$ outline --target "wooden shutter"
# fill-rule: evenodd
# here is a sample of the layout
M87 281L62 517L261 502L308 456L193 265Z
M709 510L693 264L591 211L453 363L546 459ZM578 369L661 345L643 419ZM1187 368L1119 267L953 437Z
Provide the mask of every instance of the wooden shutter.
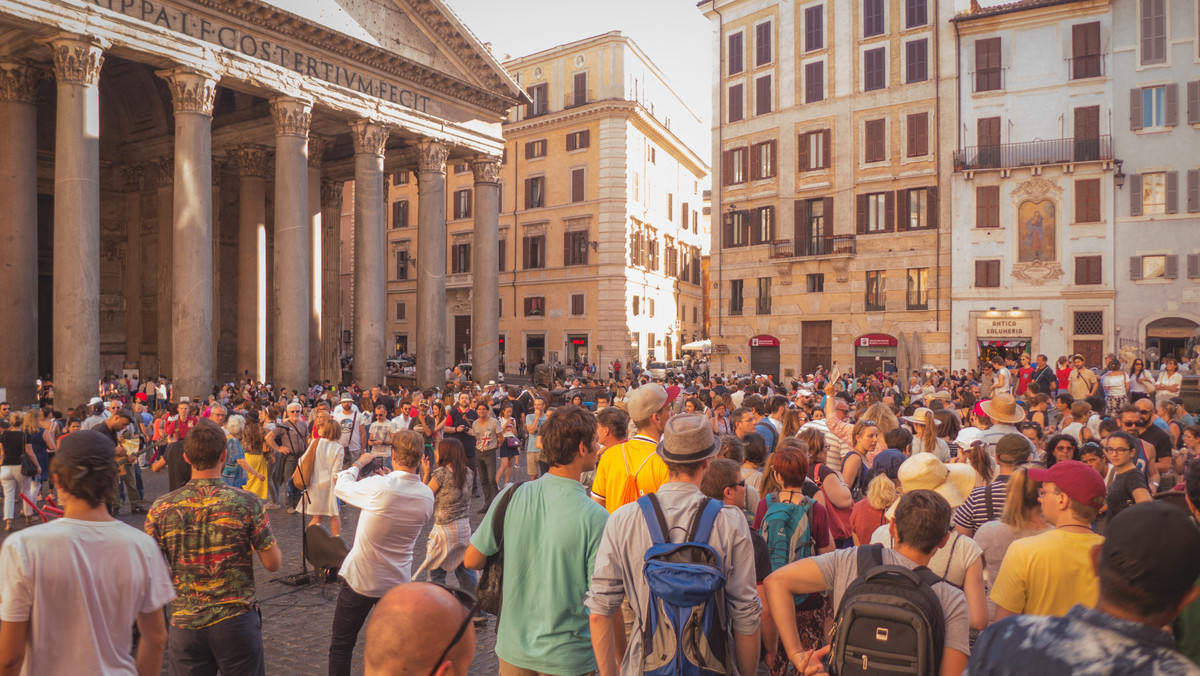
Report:
M774 177L777 172L778 153L777 140L771 140L766 144L769 149L769 162L767 166L769 172L766 178Z
M1142 89L1138 88L1130 89L1130 129L1135 131L1143 128L1143 112L1142 108L1143 100L1143 96Z
M576 135L573 133L568 133L566 136L566 149L568 152L576 150Z
M573 264L572 256L573 232L568 232L564 233L563 244L563 265L568 266Z
M759 160L762 147L763 144L751 144L749 148L750 160L750 166L753 173L750 177L751 180L755 180L764 177L759 175L759 170L760 164Z
M580 132L579 148L586 148L590 147L590 129L585 129Z
M498 243L498 265L500 273L506 270L506 248L507 241L505 238L501 238Z
M895 231L905 231L909 230L911 222L909 208L909 190L902 189L895 192L896 201L899 205L899 213L895 223Z
M1165 126L1176 126L1178 123L1178 87L1177 83L1170 83L1165 86Z
M1200 80L1187 82L1187 120L1189 125L1200 124Z
M923 156L928 154L928 113L920 113L908 116L907 134L908 140L908 157L914 157Z
M743 85L737 84L728 88L728 122L735 122L743 119L744 96Z
M1142 191L1142 178L1140 174L1133 174L1128 176L1128 181L1130 188L1130 216L1139 216L1143 214Z
M976 187L976 213L975 228L984 228L989 227L988 196L989 186Z
M1200 278L1200 254L1187 254L1188 279L1195 279Z
M744 147L739 154L741 169L741 175L744 180L748 175L749 168L748 164L749 158L749 154Z
M807 200L794 200L793 248L794 255L803 256L807 255L807 225L809 217L809 204Z
M1143 278L1142 260L1142 256L1132 256L1130 259L1130 280L1139 280Z
M974 287L981 288L988 286L987 281L987 261L981 261L977 260L975 263L975 278Z
M767 232L766 231L768 243L775 241L776 235L776 221L775 206L769 206L765 208L766 216L769 218Z
M895 230L895 193L890 191L884 193L885 209L885 217L884 230L890 232Z
M756 98L756 104L755 115L762 115L771 112L772 108L771 91L771 86L772 78L769 76L760 77L755 80Z
M580 105L587 102L587 72L573 74L573 101L575 105Z
M744 48L743 33L739 32L728 36L727 75L734 75L742 72L743 68Z
M1166 206L1165 210L1167 214L1173 214L1178 213L1178 171L1169 171L1165 173L1165 198Z
M1187 212L1192 213L1200 211L1200 170L1192 169L1187 171Z
M572 169L571 178L572 176L572 202L581 202L586 199L585 182L585 170L581 168Z
M522 238L522 269L530 269L530 236L526 236Z
M750 211L751 215L751 224L748 241L750 245L758 245L763 243L761 236L761 219L764 208L756 208Z
M536 257L537 259L536 263L538 268L546 268L546 235L541 235L537 237Z
M1164 278L1169 279L1176 279L1178 275L1178 256L1173 254L1165 256L1165 265Z
M857 220L856 231L858 235L866 234L868 223L867 211L868 207L868 195L856 195L856 222Z
M825 247L825 251L832 252L832 243L834 227L833 197L822 198L824 223L823 224L823 234Z
M799 135L797 148L798 158L798 170L801 172L808 171L810 162L809 155L809 141L811 132Z
M759 66L770 63L771 59L771 31L772 25L770 21L756 26L756 65Z
M534 142L525 142L525 159L531 159L535 157L534 152Z
M721 185L730 185L732 176L732 167L731 150L724 150L721 155Z
M932 186L927 189L927 201L926 228L937 229L939 224L939 199L937 186Z
M825 129L820 133L823 135L821 147L821 153L822 153L819 166L822 168L829 168L831 160L830 159L832 153L831 136L831 129Z

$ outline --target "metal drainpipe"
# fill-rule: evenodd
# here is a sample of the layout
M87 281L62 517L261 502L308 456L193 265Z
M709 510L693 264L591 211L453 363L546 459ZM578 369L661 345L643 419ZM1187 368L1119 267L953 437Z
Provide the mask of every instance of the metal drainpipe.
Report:
M723 280L723 238L719 235L715 240L720 251L718 259L716 292L712 295L717 308L717 335L723 339L723 314L720 296ZM721 179L719 177L712 183L715 200L710 200L710 237L711 239L714 217L719 232L723 232L723 210L721 201L722 189ZM723 16L717 8L718 0L713 0L713 11L719 16L718 25L719 58L717 83L719 101L723 100L724 47L725 43L723 32ZM723 127L721 121L721 106L719 102L717 112L718 143L717 156L713 158L714 165L721 161L723 138ZM724 352L720 356L720 371L724 373Z

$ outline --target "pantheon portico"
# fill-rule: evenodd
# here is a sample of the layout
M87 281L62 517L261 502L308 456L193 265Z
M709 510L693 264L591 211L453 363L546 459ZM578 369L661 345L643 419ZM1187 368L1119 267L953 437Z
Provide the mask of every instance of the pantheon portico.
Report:
M249 377L297 390L318 379L341 380L339 355L343 329L352 331L354 381L367 386L382 381L386 369L386 174L413 171L420 189L418 252L418 386L437 386L450 359L446 346L445 172L447 163L471 163L475 175L475 255L496 265L501 121L525 95L485 49L439 0L90 0L6 0L0 7L0 284L0 383L16 406L32 403L35 379L52 373L59 408L88 401L102 375L135 363L143 377L172 377L178 395L204 396L214 383ZM343 209L353 209L355 291L352 327L338 326L339 228ZM495 377L498 359L496 311L475 311L475 373L484 380ZM497 275L476 275L473 294L477 300L498 298ZM353 205L342 201L346 181L354 181Z

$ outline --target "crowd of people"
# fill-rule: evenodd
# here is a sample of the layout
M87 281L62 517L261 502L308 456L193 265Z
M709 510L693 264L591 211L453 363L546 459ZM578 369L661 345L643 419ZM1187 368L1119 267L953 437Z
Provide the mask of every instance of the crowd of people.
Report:
M62 414L44 391L40 407L17 411L0 403L5 531L12 531L0 550L0 674L115 673L171 674L266 673L254 569L278 570L284 561L268 514L284 509L339 537L344 509L358 510L329 630L328 674L352 674L355 647L364 632L367 674L465 674L475 657L476 628L494 617L500 675L707 673L866 673L1200 673L1200 527L1200 427L1182 400L1180 369L1169 357L1157 377L1111 356L1101 373L1074 356L1056 362L1024 354L985 360L978 371L854 374L823 370L784 383L767 376L637 376L577 379L546 390L474 383L453 371L444 388L424 390L314 384L308 391L282 391L252 382L225 385L202 399L176 395L167 381L107 383L92 401ZM152 500L145 493L144 472L166 472L168 492ZM114 518L125 509L145 515L144 534Z

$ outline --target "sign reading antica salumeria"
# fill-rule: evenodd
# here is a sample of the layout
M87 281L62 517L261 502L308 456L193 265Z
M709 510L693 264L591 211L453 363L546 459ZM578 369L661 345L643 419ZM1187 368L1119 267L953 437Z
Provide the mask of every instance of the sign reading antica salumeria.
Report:
M164 3L151 0L92 0L94 5L233 51L292 70L302 75L318 79L425 113L430 98L420 93L322 59L290 46L286 46L238 27L220 22Z

